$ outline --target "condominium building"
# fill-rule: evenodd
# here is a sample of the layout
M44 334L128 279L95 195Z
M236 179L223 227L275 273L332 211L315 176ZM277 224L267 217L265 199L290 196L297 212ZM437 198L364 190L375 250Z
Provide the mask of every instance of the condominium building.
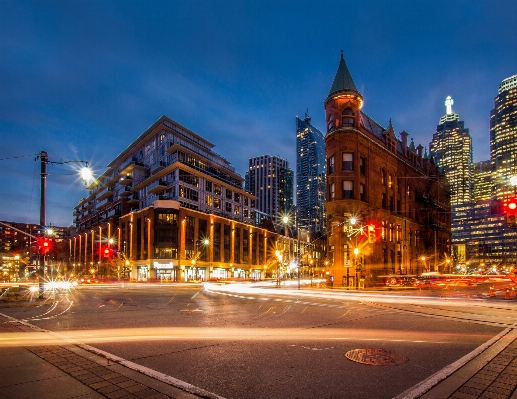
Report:
M106 171L89 187L90 193L75 208L77 234L74 238L70 256L83 272L94 271L103 263L103 253L122 254L130 264L131 278L142 280L153 278L178 280L238 277L258 277L266 275L265 265L272 233L254 226L254 210L256 197L244 190L242 177L236 173L230 162L213 151L214 144L163 115L113 160Z
M318 129L311 125L311 119L306 112L304 120L296 117L296 201L298 222L301 227L311 233L311 236L323 236L326 232L326 214L325 210L326 192L326 167L325 144L324 136Z
M288 161L277 156L263 155L249 159L249 169L246 173L245 182L245 190L256 197L255 208L260 212L271 217L273 221L279 221L283 214L291 212L293 207L293 191L294 175L293 170L289 168Z

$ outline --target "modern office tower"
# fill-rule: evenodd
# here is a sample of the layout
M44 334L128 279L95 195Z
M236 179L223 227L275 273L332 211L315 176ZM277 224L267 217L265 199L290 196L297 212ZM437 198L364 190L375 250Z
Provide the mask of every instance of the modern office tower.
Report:
M293 170L289 168L288 161L276 156L263 155L249 159L249 169L246 173L246 182L245 189L250 193L257 198L255 204L257 211L270 216L274 222L278 222L282 215L292 211L293 203L293 191L294 175Z
M506 196L514 193L514 188L510 183L510 178L517 175L517 75L512 76L503 80L499 86L498 93L494 101L494 108L490 113L490 152L493 175L494 191L493 193L497 199L501 200Z
M445 174L451 190L451 213L452 254L454 264L461 263L466 256L466 245L468 238L465 234L465 222L472 219L473 205L473 166L472 141L468 129L464 127L464 122L460 120L459 114L452 112L453 99L449 96L445 99L446 114L440 118L439 122L430 145L430 152L436 164Z
M433 161L423 154L424 146L407 145L408 132L402 131L398 140L391 122L385 129L362 111L363 97L358 91L342 56L330 91L324 102L327 132L325 137L327 164L327 229L329 258L334 285L352 285L351 277L357 286L357 278L367 279L394 274L417 274L423 271L450 271L450 194L444 177L435 166Z
M468 129L464 127L464 122L459 120L459 115L452 112L453 99L449 96L445 99L446 110L446 114L440 118L440 122L436 129L430 147L430 153L434 158L436 165L444 171L451 189L451 206L471 204L473 200L473 183L472 178L473 168L472 141ZM454 215L452 221L454 224Z
M326 189L326 166L325 143L323 134L311 124L311 119L306 112L304 120L296 117L296 149L297 153L296 178L296 200L298 223L301 228L310 232L312 237L319 235L324 235L326 231L326 215L325 211Z
M474 200L476 201L491 200L492 178L491 163L488 159L488 161L482 161L474 163L473 185L474 191L473 189Z

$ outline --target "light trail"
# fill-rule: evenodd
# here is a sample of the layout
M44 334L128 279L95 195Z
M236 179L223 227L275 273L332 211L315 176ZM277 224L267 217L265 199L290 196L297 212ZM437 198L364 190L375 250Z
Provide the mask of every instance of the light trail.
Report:
M401 330L326 328L313 329L273 328L217 328L195 327L157 327L153 328L129 328L61 331L57 334L44 331L16 332L3 333L0 337L0 347L63 345L63 340L85 344L172 341L184 342L193 341L216 341L221 342L242 341L309 342L323 341L336 342L340 341L361 342L405 342L440 345L458 343L458 337L466 341L470 339L480 339L487 340L493 336L489 334L467 334L424 332L413 332Z

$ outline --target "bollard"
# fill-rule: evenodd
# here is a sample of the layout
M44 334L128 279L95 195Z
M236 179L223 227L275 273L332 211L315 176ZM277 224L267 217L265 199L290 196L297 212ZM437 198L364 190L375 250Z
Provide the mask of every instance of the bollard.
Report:
M492 286L490 287L489 288L489 297L495 297L494 287Z
M509 300L510 298L510 289L508 288L507 287L505 295L505 299Z

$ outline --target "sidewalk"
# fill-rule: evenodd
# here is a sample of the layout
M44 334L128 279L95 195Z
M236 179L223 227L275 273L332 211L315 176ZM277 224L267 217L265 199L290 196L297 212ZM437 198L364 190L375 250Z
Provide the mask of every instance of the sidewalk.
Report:
M431 399L517 399L517 329L508 329L507 333L461 367L443 378L440 373L445 374L445 369L437 373L414 387L399 395L394 399L408 399L412 398ZM442 380L438 383L434 383L433 380ZM426 385L430 387L428 390Z
M75 345L63 343L63 345L47 346L22 347L4 346L0 348L0 397L12 399L32 398L45 399L70 399L74 398L95 399L102 398L125 399L196 399L202 397L187 392L89 352ZM0 315L0 333L27 331L29 334L30 328L22 324L8 320Z

